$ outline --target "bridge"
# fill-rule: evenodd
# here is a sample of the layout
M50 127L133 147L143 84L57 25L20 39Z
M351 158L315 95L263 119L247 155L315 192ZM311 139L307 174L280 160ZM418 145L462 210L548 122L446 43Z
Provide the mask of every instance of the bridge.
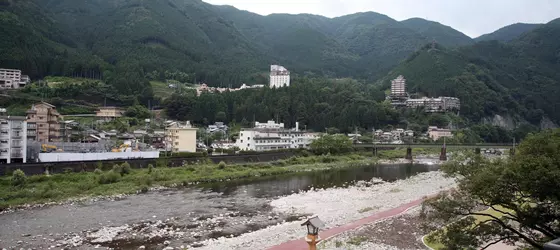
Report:
M421 143L399 144L389 144L376 143L372 144L353 144L354 148L372 149L375 155L378 150L394 149L399 148L407 148L407 150L405 158L409 160L413 160L412 151L413 148L441 148L440 159L442 161L447 161L447 154L446 152L448 148L455 149L474 149L476 153L480 155L481 149L510 149L510 153L513 154L515 153L515 143L510 144L500 143L487 143L465 144L435 144Z
M384 149L405 148L442 148L443 144L416 143L406 144L386 144L378 143L374 144L368 143L370 144L354 144L354 148L380 148ZM487 143L465 144L450 144L446 143L445 147L449 149L507 149L511 149L515 147L514 144L508 143L510 144L500 143Z

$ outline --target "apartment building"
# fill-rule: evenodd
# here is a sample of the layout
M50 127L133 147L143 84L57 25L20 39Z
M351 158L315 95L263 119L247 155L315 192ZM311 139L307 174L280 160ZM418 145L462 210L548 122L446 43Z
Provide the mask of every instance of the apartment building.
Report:
M197 129L192 126L188 120L184 125L179 122L173 122L168 125L166 129L165 141L166 143L166 149L175 152L196 152L196 137Z
M32 105L31 109L27 111L27 137L29 140L33 140L45 143L50 142L58 142L63 141L66 127L65 123L62 122L62 117L57 111L55 106L45 102L43 102Z
M0 164L5 163L9 164L13 162L21 162L26 163L27 155L27 126L25 117L7 116L0 116Z
M16 89L21 88L30 83L31 80L30 80L29 76L21 74L21 70L0 68L0 89Z
M319 133L311 133L299 130L299 124L296 123L296 129L284 129L284 123L274 123L274 121L269 121L266 123L256 123L255 128L247 129L240 131L239 137L234 144L241 150L248 151L266 151L284 149L309 148L312 141L319 137Z
M282 66L278 65L271 65L270 68L270 73L269 84L270 88L274 88L289 87L290 85L290 73L287 69Z
M96 112L96 117L100 118L109 119L113 119L121 117L126 113L125 109L117 107L100 107Z
M397 78L391 81L391 96L394 97L404 97L407 95L406 88L406 80L403 75L399 75Z

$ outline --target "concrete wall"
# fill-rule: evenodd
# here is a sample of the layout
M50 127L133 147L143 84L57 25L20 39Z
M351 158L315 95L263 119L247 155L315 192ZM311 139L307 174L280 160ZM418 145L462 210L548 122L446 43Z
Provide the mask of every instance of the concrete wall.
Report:
M149 152L115 152L93 153L54 153L39 153L39 162L62 162L85 161L99 161L103 160L126 159L142 159L159 158L159 151L153 151Z
M4 165L0 165L0 175L10 175L15 170L20 169L28 175L38 175L43 174L47 171L52 174L62 173L66 171L76 172L87 171L94 171L100 163L105 170L111 169L114 164L120 164L127 162L134 168L147 168L150 163L154 166L163 165L170 167L179 167L203 161L207 159L203 157L195 157L193 158L170 158L148 159L109 160L107 161L91 161L69 162L43 163L14 164ZM208 159L215 163L223 161L229 164L238 164L256 162L268 162L277 160L286 159L295 155L293 152L272 152L268 153L265 152L248 155L225 155L209 156Z

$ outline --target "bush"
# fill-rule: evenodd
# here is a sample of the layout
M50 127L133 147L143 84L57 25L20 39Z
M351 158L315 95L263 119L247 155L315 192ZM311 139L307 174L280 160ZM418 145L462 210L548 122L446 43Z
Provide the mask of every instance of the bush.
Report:
M143 186L140 188L140 192L143 193L147 193L149 191L149 187L145 186Z
M102 170L103 168L103 162L99 161L96 163L96 169L98 169Z
M121 174L123 175L130 174L131 172L131 167L129 163L128 162L124 162L121 166L122 170Z
M224 169L228 166L227 165L224 161L220 161L218 165L218 168L220 169Z
M94 174L99 175L103 174L103 171L101 169L97 168L94 170Z
M148 167L148 173L151 174L153 172L154 168L152 164L149 164Z
M98 181L99 184L108 184L115 183L119 181L120 181L121 175L113 170L111 170L99 176ZM117 164L116 166L118 166Z
M11 180L13 186L23 186L25 183L27 178L25 174L21 169L16 169L12 174Z

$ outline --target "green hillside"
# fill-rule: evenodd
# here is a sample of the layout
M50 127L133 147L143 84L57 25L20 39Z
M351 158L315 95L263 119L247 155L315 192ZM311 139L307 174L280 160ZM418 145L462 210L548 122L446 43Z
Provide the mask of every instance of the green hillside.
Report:
M427 20L420 18L412 18L400 22L411 29L416 31L429 39L431 39L444 46L449 47L468 45L474 44L474 40L462 33L448 26L443 25L437 22Z
M407 78L407 85L409 92L430 96L455 96L461 98L462 102L461 113L474 121L496 114L502 115L507 114L538 125L545 115L558 124L560 120L560 115L557 111L560 107L560 100L557 96L560 92L560 57L558 53L560 46L557 42L560 38L560 20L555 20L523 35L507 44L494 41L482 42L456 49L446 49L440 46L434 48L430 45L426 45L423 49L415 53L389 73L381 82L386 87L390 85L390 80L401 74Z
M49 75L73 76L102 79L116 87L118 91L147 98L150 92L148 83L139 79L148 72L180 71L190 75L189 82L205 82L214 86L236 86L251 80L251 76L267 70L271 63L283 64L296 74L310 74L337 77L351 77L375 80L432 38L417 32L386 16L371 12L355 14L331 19L323 16L278 14L263 16L226 6L214 6L198 0L174 0L158 1L136 0L95 0L85 1L63 0L27 0L7 1L0 3L2 23L11 35L0 47L5 50L0 61L4 67L20 68L37 78ZM435 28L444 41L448 35L455 36L456 32ZM430 29L440 24L430 23ZM450 46L461 45L450 42Z
M495 40L503 42L508 42L520 37L524 33L531 31L543 24L535 24L519 23L509 25L499 29L491 33L483 35L474 39L477 41L488 41Z

